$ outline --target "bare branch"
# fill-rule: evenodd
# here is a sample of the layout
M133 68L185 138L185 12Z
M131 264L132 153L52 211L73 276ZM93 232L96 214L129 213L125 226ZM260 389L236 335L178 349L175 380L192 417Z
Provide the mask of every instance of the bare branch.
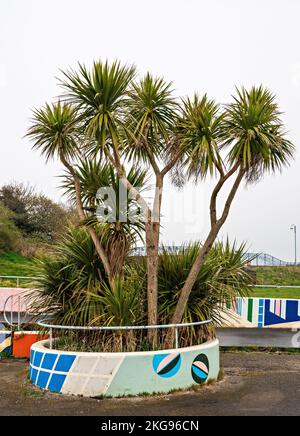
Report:
M221 176L217 184L214 189L211 197L210 206L210 212L211 226L215 225L217 221L217 210L216 203L217 197L222 188L226 182L238 169L240 165L239 163L235 165L234 165L230 171L229 170L227 174L224 174L223 169L222 170L223 176L221 173Z

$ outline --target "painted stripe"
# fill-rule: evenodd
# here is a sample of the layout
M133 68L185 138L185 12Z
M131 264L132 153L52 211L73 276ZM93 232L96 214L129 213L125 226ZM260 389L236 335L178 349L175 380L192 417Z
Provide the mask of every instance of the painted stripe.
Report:
M197 361L192 364L194 365L192 366L197 367L204 372L207 373L209 372L207 367L204 362L198 361Z
M201 370L193 365L193 370L196 375L202 379L206 379L208 377L208 373L205 372Z
M270 302L270 312L274 314L275 314L275 301L276 301L275 299L271 299Z
M253 317L253 300L251 297L248 302L248 309L247 320L252 323Z
M241 309L241 315L242 319L246 320L247 319L248 311L248 304L249 300L243 298L241 301L242 308Z
M287 301L285 300L281 300L281 313L280 315L282 319L286 320L287 308Z
M7 351L5 350L11 346L11 336L10 336L5 339L5 340L0 343L0 352L2 352Z
M275 314L280 317L281 309L281 302L280 300L276 300L275 307Z
M178 356L178 353L172 353L164 358L159 365L157 369L157 373L159 373L174 359Z
M260 328L264 327L264 310L265 300L263 299L259 299L258 319L258 327Z
M256 326L258 326L258 321L259 305L259 301L256 297L254 300L253 298L253 306L252 319L252 323Z

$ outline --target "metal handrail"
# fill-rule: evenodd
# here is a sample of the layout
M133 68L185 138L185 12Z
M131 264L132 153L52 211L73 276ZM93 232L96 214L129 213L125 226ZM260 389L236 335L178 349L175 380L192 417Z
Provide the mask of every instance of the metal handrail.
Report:
M175 348L178 349L179 345L178 328L183 327L197 326L204 325L208 324L213 322L213 319L208 320L190 323L171 324L157 325L135 326L104 326L100 327L84 326L65 326L49 324L42 321L37 322L37 325L44 328L49 328L50 330L49 340L50 340L49 346L51 350L53 346L53 329L62 330L92 331L129 330L143 330L156 329L171 328L175 328Z
M18 279L35 279L38 277L22 276L0 276L0 278L7 279L5 278Z
M249 287L260 288L275 288L282 289L287 288L296 289L300 289L300 284L299 286L291 285L249 285ZM13 279L17 281L17 284L19 284L19 281L22 280L36 280L37 278L38 277L22 276L1 276L0 274L0 280L3 279Z
M20 276L0 276L0 280L16 280L17 287L19 287L21 279L22 280L35 280L36 278L37 277Z
M283 286L281 285L250 285L250 287L259 288L268 288L285 289L287 288L292 289L300 289L300 286L288 285Z
M21 322L21 305L22 303L24 307L24 301L22 296L20 295L9 295L5 301L3 309L3 315L5 322L13 328L16 324L19 330L21 326L21 325L25 323L27 316L26 314L27 310L26 304L24 312L22 309L22 312L25 314ZM14 304L14 299L17 299L18 308L17 315L17 324L14 323L13 315L14 313L14 308L13 310ZM10 311L7 308L8 303L11 299L10 321L8 318L6 313Z

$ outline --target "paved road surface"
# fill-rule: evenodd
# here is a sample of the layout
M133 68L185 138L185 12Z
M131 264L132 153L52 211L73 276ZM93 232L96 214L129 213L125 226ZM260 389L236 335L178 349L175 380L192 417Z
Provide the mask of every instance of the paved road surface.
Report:
M217 336L222 347L249 347L253 346L260 347L283 348L300 348L300 332L295 323L295 328L294 332L291 328L280 328L276 329L262 328L221 328L217 329Z
M300 354L290 355L285 354L241 353L224 353L222 357L222 363L226 376L223 381L217 384L205 387L196 392L188 392L152 398L112 399L100 400L64 397L57 395L42 393L38 390L31 387L26 380L26 372L27 364L21 361L5 360L0 361L0 415L103 415L107 416L120 415L176 416L185 415L191 416L214 415L291 415L300 416Z

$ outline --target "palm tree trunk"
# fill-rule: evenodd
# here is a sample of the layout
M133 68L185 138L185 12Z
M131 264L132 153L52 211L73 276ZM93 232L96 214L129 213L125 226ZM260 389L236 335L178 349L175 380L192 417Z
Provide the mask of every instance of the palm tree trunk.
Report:
M153 223L146 224L146 241L147 263L147 288L148 310L148 325L157 325L158 321L158 258L159 232L157 229L158 225ZM152 344L154 348L157 344L157 329L149 329L148 334L148 341Z
M193 287L196 281L198 275L217 237L229 214L232 203L245 174L245 170L241 168L226 201L222 215L220 219L216 221L212 220L211 230L192 267L181 291L171 323L172 324L180 324ZM169 328L164 345L166 349L173 347L174 341L174 330Z
M153 212L151 215L151 222L147 222L146 227L146 240L147 262L147 284L148 306L148 325L158 325L158 278L159 256L160 223L161 207L162 201L163 179L160 175L157 175L156 180L156 189L153 208ZM157 329L150 329L148 332L148 341L155 347L157 346L158 338L158 334Z

